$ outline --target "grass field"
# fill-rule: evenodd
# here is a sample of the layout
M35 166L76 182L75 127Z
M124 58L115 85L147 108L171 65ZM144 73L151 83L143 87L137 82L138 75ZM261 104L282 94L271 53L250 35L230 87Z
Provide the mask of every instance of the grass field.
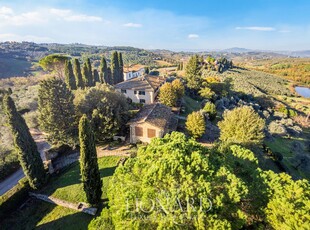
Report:
M86 229L92 217L86 214L82 213L66 208L58 206L41 201L31 199L28 205L12 214L11 217L1 223L1 229L12 229L16 230L23 229L68 229ZM75 202L85 202L86 198L80 180L80 175L79 164L77 163L69 167L66 171L59 175L52 178L47 186L40 192L46 194L68 201ZM98 162L103 183L102 190L103 190L102 199L103 205L106 201L108 195L106 194L109 181L115 170L119 157L104 157L98 159Z
M238 61L236 64L243 67L255 70L264 71L264 72L274 74L281 77L285 79L291 80L299 84L306 85L310 85L310 58L276 58L274 59L263 59L247 61L238 63Z
M300 137L290 137L292 138L284 137L276 137L271 141L266 141L265 143L272 151L273 152L280 152L283 157L282 163L288 168L290 173L293 177L294 178L303 178L310 179L310 173L308 168L308 170L298 169L295 168L296 164L299 164L293 159L298 155L310 155L308 151L308 143L310 136L310 131L309 129L305 129L304 128L303 133Z
M186 95L183 97L185 104L185 112L180 115L185 116L186 116L194 111L196 111L200 110L200 108L201 102L197 101Z
M174 65L166 61L160 60L156 60L155 62L159 67L162 66L172 66Z

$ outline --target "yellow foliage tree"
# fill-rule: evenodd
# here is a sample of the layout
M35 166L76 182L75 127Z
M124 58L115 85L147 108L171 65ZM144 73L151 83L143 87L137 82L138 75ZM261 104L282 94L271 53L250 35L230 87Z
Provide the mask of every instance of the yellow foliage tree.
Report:
M188 115L186 123L186 128L190 135L194 137L196 139L201 137L205 132L205 122L204 117L199 110Z

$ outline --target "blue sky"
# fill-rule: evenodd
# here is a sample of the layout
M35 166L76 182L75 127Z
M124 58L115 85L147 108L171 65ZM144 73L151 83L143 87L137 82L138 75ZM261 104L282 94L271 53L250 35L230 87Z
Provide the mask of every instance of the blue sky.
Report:
M240 47L253 49L276 50L301 50L310 49L310 0L224 0L220 1L214 0L196 1L158 0L154 1L142 0L121 1L117 0L94 0L90 1L78 0L54 0L44 1L0 0L0 41L13 40L20 41L25 40L37 42L82 43L95 45L122 46L130 46L153 49L157 48L175 50L199 50L222 49L234 47Z

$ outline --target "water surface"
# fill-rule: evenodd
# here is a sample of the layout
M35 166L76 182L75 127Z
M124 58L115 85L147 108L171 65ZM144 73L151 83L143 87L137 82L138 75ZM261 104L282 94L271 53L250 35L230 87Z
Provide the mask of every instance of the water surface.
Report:
M300 95L306 98L310 98L310 88L306 87L304 87L296 86L295 89L296 92Z

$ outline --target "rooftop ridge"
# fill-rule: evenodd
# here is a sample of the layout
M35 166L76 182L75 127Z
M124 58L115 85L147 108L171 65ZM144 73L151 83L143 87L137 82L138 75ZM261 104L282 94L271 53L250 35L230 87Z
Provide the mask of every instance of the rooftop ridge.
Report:
M158 104L159 103L155 103L153 106L153 107L150 111L145 117L143 120L143 122L147 122L146 121L151 114L154 110Z

